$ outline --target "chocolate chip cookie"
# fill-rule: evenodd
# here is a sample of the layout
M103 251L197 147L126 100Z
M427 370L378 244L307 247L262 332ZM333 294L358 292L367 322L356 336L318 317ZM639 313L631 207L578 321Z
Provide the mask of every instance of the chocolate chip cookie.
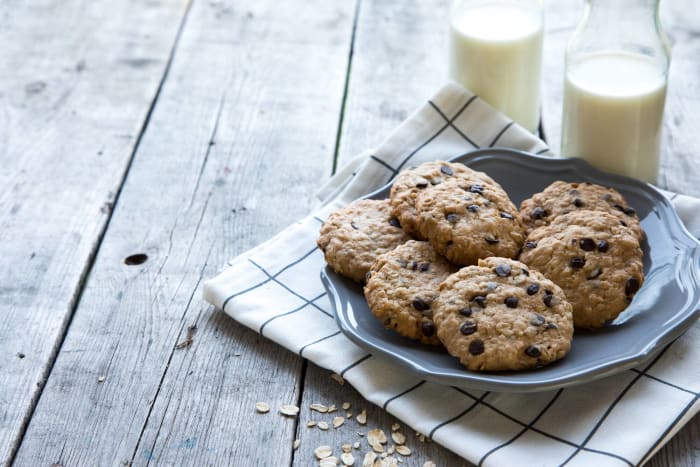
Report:
M436 333L432 315L433 301L437 295L439 284L455 269L445 259L436 253L429 243L411 240L387 253L380 255L370 269L364 291L370 310L382 323L386 328L391 329L406 337L420 341L426 344L441 345Z
M604 212L581 210L558 216L551 224L534 230L527 239L520 257L522 262L539 271L562 288L573 307L575 327L583 328L598 328L617 317L628 305L643 283L643 273L642 252L638 238L631 229L620 224L619 216Z
M496 256L513 258L517 256L525 238L524 230L518 211L499 184L493 181L489 183L453 179L418 193L415 204L417 215L417 225L422 236L428 239L435 249L452 263L460 265L473 265L481 258Z
M327 219L322 225L317 243L319 247L324 253L327 263L333 270L342 275L360 282L364 280L372 264L379 254L384 253L409 240L409 236L403 231L399 222L391 213L390 205L388 200L359 200L330 214Z
M538 272L517 261L505 258L491 257L479 261L478 265L466 267L451 275L440 285L439 295L433 303L434 318L438 336L450 354L458 358L462 364L471 370L485 371L504 370L520 370L538 367L562 358L569 352L573 333L572 308L561 289Z
M486 184L495 183L488 175L473 170L460 163L452 163L438 160L424 163L417 167L405 170L397 176L391 188L390 197L393 214L399 219L404 230L415 237L421 239L426 239L421 235L417 220L417 214L415 205L417 196L422 192L429 191L434 187L448 180L458 179L479 184Z
M620 224L633 230L638 239L643 239L643 232L636 211L630 207L622 195L615 189L587 182L579 183L569 183L561 181L556 181L550 185L542 192L536 194L521 203L520 212L528 233L534 229L549 224L560 215L583 210L607 212L618 218Z

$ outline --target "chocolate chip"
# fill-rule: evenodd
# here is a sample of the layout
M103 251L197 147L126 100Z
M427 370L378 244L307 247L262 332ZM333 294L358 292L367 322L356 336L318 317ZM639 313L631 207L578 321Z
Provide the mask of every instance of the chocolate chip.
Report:
M602 272L602 269L598 267L597 267L588 275L587 279L591 280L596 278L599 277Z
M543 301L544 303L547 307L551 307L553 302L554 296L551 291L545 290L545 294L543 297Z
M485 307L486 301L486 297L484 296L479 295L474 297L471 300L481 307Z
M368 281L371 277L371 271L368 271L365 275L365 281Z
M536 294L539 290L539 285L535 283L528 285L528 287L526 289L528 295L532 295Z
M477 324L473 322L469 321L465 321L460 327L460 332L464 335L469 335L475 333L477 329Z
M412 305L416 310L421 311L428 310L431 306L422 299L423 298L417 297L412 301Z
M416 188L423 189L427 187L429 183L423 182L416 184Z
M532 346L528 346L525 350L525 354L531 357L536 358L540 357L541 353L538 347L531 345Z
M470 307L460 308L459 313L463 316L468 317L472 315L472 310Z
M498 284L494 282L488 282L487 285L487 289L489 292L493 292L494 291L498 288Z
M515 219L514 218L512 215L506 212L500 212L500 217L503 218L511 220Z
M580 257L575 257L570 260L570 265L572 268L579 269L583 267L585 265L586 261L584 258Z
M500 240L489 234L490 235L485 236L484 239L487 243L492 244L497 244L501 241Z
M456 214L452 213L446 215L446 220L451 223L455 223L458 221L458 217Z
M501 277L507 277L510 275L511 271L511 266L506 263L502 263L504 264L499 264L494 270L497 275Z
M483 186L479 184L474 184L473 186L472 184L469 191L473 193L482 194L483 194Z
M604 200L607 201L611 201L612 199L612 195L610 193L606 193L603 197Z
M575 189L571 189L568 193L571 195L579 195L580 193L579 191Z
M603 252L607 252L609 247L609 245L607 241L605 240L600 240L597 245L598 251Z
M504 301L504 303L507 307L512 308L517 308L519 301L517 297L513 296L508 296Z
M531 249L533 249L537 247L537 243L532 241L529 241L525 243L525 247Z
M547 213L543 208L539 207L535 207L531 212L531 217L534 219L538 220L543 218L547 216Z
M526 269L521 269L521 273L526 276L529 277L530 274L528 270Z
M451 246L454 242L451 240L447 241L446 244L447 246Z
M581 238L583 239L579 240L579 247L585 251L593 251L596 247L595 243L592 239L588 238Z
M573 202L574 205L578 208L585 206L585 205L584 201L579 198L575 198Z
M479 207L478 205L474 205L472 204L467 206L467 210L471 212L477 212L479 211Z
M614 204L613 207L618 210L619 210L629 216L633 216L636 214L636 210L634 208L628 207L623 206L619 204Z
M389 220L389 224L397 228L401 228L401 226L399 220L396 218L392 218Z
M558 328L556 324L552 323L547 323L547 326L546 324L545 329L556 329Z
M628 227L628 225L625 221L621 220L620 219L620 224L623 226Z
M398 259L397 262L401 267L406 268L408 264L408 262L406 260L402 259Z
M639 280L635 277L629 277L626 282L625 289L625 294L628 295L632 295L634 294L639 290L640 284Z
M410 264L410 269L414 271L416 271L418 267L418 263L414 261L413 260Z
M441 172L446 175L451 176L453 175L453 170L448 166L443 165L440 169Z
M530 324L534 326L540 326L544 324L546 319L542 316L538 314L534 314L534 317L530 320Z
M430 268L430 264L428 263L421 263L419 266L419 271L424 272L428 271Z
M433 322L429 321L423 321L421 327L422 332L425 336L429 337L435 334L435 327Z
M355 222L351 222L350 224L353 229L358 230L358 227L353 223Z
M480 340L475 340L469 343L469 350L470 354L475 355L479 355L483 353L484 351L484 343Z

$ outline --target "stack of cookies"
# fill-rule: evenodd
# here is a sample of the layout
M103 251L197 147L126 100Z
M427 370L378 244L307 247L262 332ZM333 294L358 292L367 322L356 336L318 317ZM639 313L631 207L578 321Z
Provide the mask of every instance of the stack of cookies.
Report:
M521 215L529 234L520 257L521 261L538 270L562 287L568 300L573 305L574 323L577 328L599 328L616 317L626 308L643 282L642 250L640 243L644 234L636 213L616 190L589 183L566 183L559 180L521 204Z
M520 370L540 367L563 357L569 352L575 323L577 327L600 327L622 311L642 283L641 250L639 242L643 234L635 213L616 191L595 185L557 182L522 204L519 212L502 187L487 175L455 162L433 161L400 173L392 186L389 200L361 200L331 214L323 225L318 242L330 267L340 274L365 284L364 291L370 310L385 326L404 336L429 345L443 346L469 370Z

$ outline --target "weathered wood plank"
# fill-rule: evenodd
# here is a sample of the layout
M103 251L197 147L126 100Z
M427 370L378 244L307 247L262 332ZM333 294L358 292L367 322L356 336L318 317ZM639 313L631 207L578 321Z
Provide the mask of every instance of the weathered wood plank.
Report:
M700 185L697 178L700 173L700 141L695 137L700 131L700 119L694 109L700 108L700 88L697 83L700 76L700 25L697 21L697 15L687 14L697 8L690 0L680 0L672 2L661 1L662 23L674 45L669 87L667 96L660 186L694 196L700 196ZM567 40L580 19L582 3L575 0L547 0L545 4L547 29L544 48L543 125L548 141L555 150L559 149L562 108L564 54ZM682 429L647 464L654 467L695 465L700 462L700 451L698 447L698 431L700 427L700 414L696 416Z
M427 99L447 80L448 8L449 2L433 0L402 2L400 8L388 1L366 0L361 3L342 130L337 164L338 168L358 154L381 143L383 139L414 111L417 105Z
M277 2L265 0L240 5L232 2L193 2L168 76L136 155L69 330L17 456L18 465L101 465L117 463L176 465L286 465L291 460L295 421L276 414L278 404L298 402L301 358L243 328L201 300L201 279L212 276L228 259L267 238L308 211L318 180L330 173L347 66L354 6L351 2ZM259 415L253 409L257 399L271 403L274 413ZM126 266L123 259L138 252L149 256L141 265ZM187 346L188 327L198 326Z
M144 124L161 82L186 5L185 0L169 2L91 2L43 0L32 2L0 2L0 15L3 19L0 31L0 59L4 72L0 74L0 255L3 259L0 278L0 465L11 459L50 368L102 234Z
M434 0L408 2L399 8L388 2L365 0L360 5L338 157L338 167L359 153L378 144L425 99L429 98L447 78L447 2ZM382 428L388 436L395 418L382 409L366 401L349 385L340 386L329 378L329 372L309 363L305 376L301 416L297 435L301 444L294 457L294 465L303 466L312 465L314 458L313 450L321 444L333 447L335 456L340 456L342 444L362 440L362 450L352 450L357 466L368 449L367 442L355 434L358 425L353 419L337 430L322 431L317 428L309 429L305 424L310 420L332 420L333 416L323 416L309 411L309 405L318 402L340 406L345 400L352 404L351 412L355 415L363 408L367 409L368 424L360 430L366 433L369 428ZM411 457L405 459L408 465L421 465L430 458L439 465L459 466L467 462L435 443L420 443L408 426L401 429L408 439L407 444L413 451Z

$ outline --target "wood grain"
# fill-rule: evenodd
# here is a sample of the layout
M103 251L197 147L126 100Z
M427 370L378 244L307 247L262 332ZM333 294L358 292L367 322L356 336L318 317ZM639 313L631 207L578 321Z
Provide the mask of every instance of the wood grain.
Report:
M43 0L35 2L3 1L0 5L2 51L0 57L4 72L0 74L0 255L3 259L0 274L0 462L4 465L12 456L53 362L89 267L103 233L139 137L166 68L174 39L185 10L185 1L151 2L126 1L117 3Z
M377 145L421 104L439 89L447 80L448 2L437 0L412 1L403 2L399 8L389 2L377 0L365 0L361 3L357 27L352 64L337 163L338 167L362 152Z
M121 463L169 465L288 465L296 421L275 413L278 404L299 402L301 359L236 324L201 300L200 281L213 275L230 258L264 240L309 211L317 181L330 172L348 60L354 4L318 2L249 2L246 6L225 2L195 2L189 12L171 67L124 186L109 227L59 355L17 455L17 465L101 465ZM274 408L266 416L255 413L254 404L263 399ZM123 260L136 253L148 255L145 263L129 266Z

